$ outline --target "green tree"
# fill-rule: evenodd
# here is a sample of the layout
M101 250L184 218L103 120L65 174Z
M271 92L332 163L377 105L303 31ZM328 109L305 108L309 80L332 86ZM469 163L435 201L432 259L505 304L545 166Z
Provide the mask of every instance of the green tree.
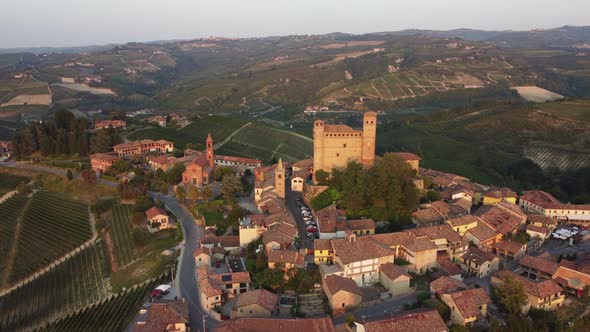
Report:
M235 196L243 191L242 181L236 176L232 174L233 175L227 175L223 177L222 184L222 188L221 190L225 200L229 202L235 201Z
M439 192L432 190L428 190L426 194L426 198L429 202L441 200L441 196Z
M213 196L213 192L210 186L204 186L206 187L202 188L200 193L201 195L201 197L205 203L209 202L209 201Z
M69 169L68 168L66 175L67 178L70 182L73 178L73 174L71 170Z
M213 177L215 181L220 181L222 180L224 176L229 175L235 174L235 170L233 169L234 168L221 166L222 167L216 167L214 172Z
M523 285L519 281L512 277L507 276L504 281L501 285L494 289L494 293L500 300L502 304L509 314L514 315L520 315L522 311L522 307L526 304L528 298Z
M168 183L172 184L176 184L182 181L182 174L186 169L185 165L182 163L176 163L167 173L167 177Z
M196 186L192 185L189 185L188 189L187 194L188 199L194 203L198 200L200 195L199 190Z
M182 186L177 186L175 190L176 194L178 200L181 204L184 203L186 196L186 192L184 187Z
M319 185L327 185L329 181L329 177L330 175L329 173L325 171L320 169L315 172L315 176L316 180Z

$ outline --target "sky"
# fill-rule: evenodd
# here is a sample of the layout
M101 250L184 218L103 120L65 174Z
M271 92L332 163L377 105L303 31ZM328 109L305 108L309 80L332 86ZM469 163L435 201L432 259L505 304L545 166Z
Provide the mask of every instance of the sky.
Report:
M2 0L0 12L0 48L52 46L56 47L94 45L125 42L199 38L213 36L236 37L253 37L298 34L318 34L334 32L360 33L409 29L441 29L468 28L492 30L528 30L538 28L549 28L567 25L590 25L590 0L405 0L187 0Z

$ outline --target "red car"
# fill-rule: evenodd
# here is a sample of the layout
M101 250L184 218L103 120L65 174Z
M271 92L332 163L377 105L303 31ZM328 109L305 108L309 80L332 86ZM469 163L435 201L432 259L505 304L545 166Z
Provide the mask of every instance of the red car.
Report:
M308 229L307 227L307 231L311 233L313 233L317 232L317 228L313 227L309 227Z

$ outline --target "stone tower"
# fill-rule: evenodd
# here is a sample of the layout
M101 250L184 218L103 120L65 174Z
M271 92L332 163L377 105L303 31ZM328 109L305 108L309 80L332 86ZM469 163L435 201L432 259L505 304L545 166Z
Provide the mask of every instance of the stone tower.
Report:
M361 161L362 165L366 167L370 167L373 165L375 157L375 144L376 138L377 116L377 112L366 112L364 115L363 131L362 154Z
M209 132L206 142L206 156L210 167L213 167L214 165L214 149L213 140L210 133Z
M315 172L320 169L325 170L323 160L324 162L324 129L325 131L324 121L319 120L314 121L313 136L314 149L313 160L313 177L315 183Z
M279 198L285 198L285 169L282 162L282 159L279 159L278 163L275 170L275 190Z

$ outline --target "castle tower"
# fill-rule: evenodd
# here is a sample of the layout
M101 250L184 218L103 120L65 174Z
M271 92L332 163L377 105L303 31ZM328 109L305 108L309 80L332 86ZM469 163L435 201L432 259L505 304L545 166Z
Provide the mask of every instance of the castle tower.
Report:
M324 125L324 121L320 120L314 121L313 138L314 147L313 162L313 175L314 183L316 182L315 177L315 173L317 170L324 169L324 162L323 164L324 156L324 132L325 128Z
M214 149L213 140L210 133L209 132L206 142L206 154L207 160L211 168L212 167L214 166Z
M376 127L377 127L377 112L366 112L364 115L362 146L362 155L361 162L363 166L368 167L372 166L374 162L375 156Z
M285 198L285 169L282 162L282 159L279 159L277 166L275 170L275 190L279 198Z

